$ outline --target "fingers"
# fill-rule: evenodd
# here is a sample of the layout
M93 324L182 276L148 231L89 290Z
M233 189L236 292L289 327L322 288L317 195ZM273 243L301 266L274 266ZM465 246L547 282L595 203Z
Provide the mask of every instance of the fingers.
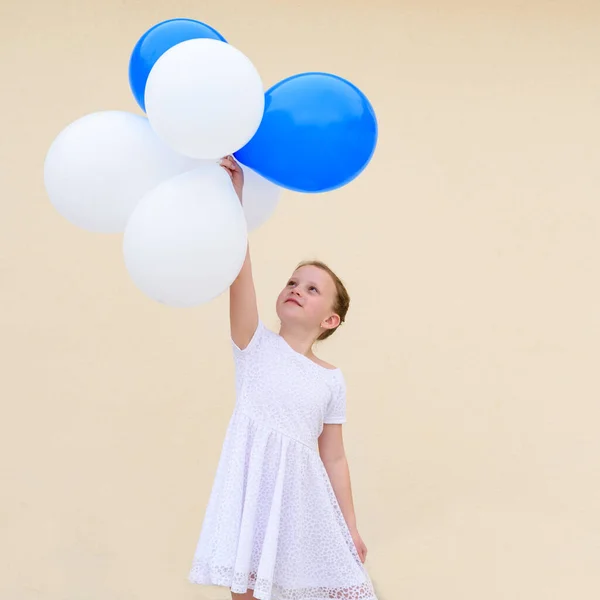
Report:
M234 171L239 170L239 166L233 157L233 156L229 155L221 159L220 164L222 166L231 171Z
M228 155L220 160L219 164L227 173L230 177L233 182L234 176L236 172L240 173L241 169L235 160L232 155Z
M365 561L366 555L366 549L363 545L359 544L355 544L358 556L362 563L366 562Z

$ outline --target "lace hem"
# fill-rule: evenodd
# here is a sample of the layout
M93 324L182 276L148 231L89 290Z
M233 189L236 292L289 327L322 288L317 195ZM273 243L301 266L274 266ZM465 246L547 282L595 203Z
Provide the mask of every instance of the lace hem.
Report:
M230 588L233 593L243 594L252 589L254 597L261 600L377 600L372 584L368 579L364 583L343 588L335 588L321 587L285 589L266 579L257 578L256 573L237 573L230 567L214 567L210 568L198 562L194 562L187 579L192 583L197 584L222 586Z

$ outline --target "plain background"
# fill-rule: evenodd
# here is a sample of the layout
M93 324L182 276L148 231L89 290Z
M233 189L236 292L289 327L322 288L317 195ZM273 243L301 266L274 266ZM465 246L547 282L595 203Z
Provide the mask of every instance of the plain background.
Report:
M345 427L359 526L369 549L368 568L384 600L520 600L591 599L600 596L600 386L598 372L600 345L600 5L593 1L439 0L285 1L3 0L1 5L0 278L2 371L0 381L0 599L7 600L192 600L228 597L227 590L190 585L187 576L234 397L226 296L199 308L176 311L153 302L136 290L123 267L120 236L97 235L77 229L57 214L44 193L42 170L45 153L57 133L82 115L109 108L139 112L127 86L129 52L145 29L166 18L191 16L213 25L256 64L266 88L297 71L323 70L349 78L369 95L379 117L380 139L375 158L362 176L346 188L318 197L286 193L274 216L251 240L262 317L275 328L274 298L299 260L321 258L345 279L353 300L347 324L319 352L344 370L348 381L349 422Z

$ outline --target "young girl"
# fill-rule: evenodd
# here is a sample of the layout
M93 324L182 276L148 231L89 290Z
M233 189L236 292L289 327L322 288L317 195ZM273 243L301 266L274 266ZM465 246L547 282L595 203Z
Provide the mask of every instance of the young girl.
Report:
M189 578L194 583L229 587L234 600L330 600L376 600L372 584L363 566L368 551L357 529L347 460L344 452L342 425L346 418L345 382L341 371L316 357L311 349L315 341L329 337L345 319L350 300L344 285L328 267L318 262L302 263L277 298L276 311L282 325L279 334L269 331L259 319L249 254L230 291L230 326L236 373L237 401L228 429ZM230 176L238 197L242 200L243 172L231 155L220 162Z

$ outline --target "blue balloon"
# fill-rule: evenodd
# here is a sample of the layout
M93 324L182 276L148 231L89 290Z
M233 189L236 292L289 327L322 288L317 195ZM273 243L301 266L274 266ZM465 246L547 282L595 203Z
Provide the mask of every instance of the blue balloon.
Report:
M234 154L238 160L279 186L296 191L311 193L330 191L346 184L358 176L370 161L377 143L378 129L375 113L368 99L355 85L340 77L326 73L303 73L288 78L278 83L265 93L265 111L260 127L249 143Z
M131 54L129 65L129 79L132 92L139 106L145 111L145 104L144 97L147 78L156 61L170 48L184 41L200 38L207 38L227 42L220 33L208 25L192 19L177 18L161 22L149 29L137 42Z

